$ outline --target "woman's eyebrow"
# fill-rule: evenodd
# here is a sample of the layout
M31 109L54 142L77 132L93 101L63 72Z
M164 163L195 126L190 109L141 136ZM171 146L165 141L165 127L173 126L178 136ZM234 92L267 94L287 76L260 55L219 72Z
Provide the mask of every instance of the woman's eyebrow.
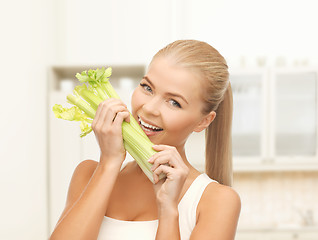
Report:
M165 93L168 95L181 98L182 100L188 104L188 101L181 95L176 93L172 93L168 92L169 93ZM155 88L155 86L154 85L148 77L149 76L144 76L143 79L147 81L151 86L154 90Z
M151 87L155 89L155 87L153 83L152 83L148 77L149 76L144 76L143 79L145 79L151 86Z

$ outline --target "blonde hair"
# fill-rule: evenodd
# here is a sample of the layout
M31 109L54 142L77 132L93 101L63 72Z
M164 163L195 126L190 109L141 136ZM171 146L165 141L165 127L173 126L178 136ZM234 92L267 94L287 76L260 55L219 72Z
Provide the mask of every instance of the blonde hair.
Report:
M155 58L162 57L169 57L179 66L184 67L198 74L204 82L204 86L203 100L205 103L201 113L207 114L212 111L216 111L216 117L206 130L205 135L206 146L205 150L206 160L206 172L209 177L216 180L220 183L231 186L232 182L232 140L231 136L232 126L232 122L233 102L231 84L230 86L228 67L226 61L220 53L214 48L205 42L194 40L178 40L168 45L162 49L154 56L152 62Z

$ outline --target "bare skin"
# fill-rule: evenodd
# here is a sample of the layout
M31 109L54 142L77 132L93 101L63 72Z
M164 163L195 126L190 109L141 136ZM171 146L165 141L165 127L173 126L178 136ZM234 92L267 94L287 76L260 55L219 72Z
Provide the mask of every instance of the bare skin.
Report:
M70 184L66 206L56 227L50 239L97 239L101 223L105 215L112 218L130 221L144 221L158 219L159 222L156 239L180 239L178 204L181 199L196 177L201 173L191 166L186 157L184 146L187 138L193 131L203 131L215 118L215 111L203 116L199 109L202 104L200 96L200 81L192 81L196 76L185 70L174 66L169 59L159 59L153 62L146 76L134 92L132 99L132 114L137 119L141 118L145 122L164 129L156 132L144 130L154 144L154 149L158 151L150 161L153 165L155 184L151 183L143 173L135 162L130 162L121 172L120 169L126 154L122 144L121 125L123 121L129 122L129 114L126 106L118 99L107 100L99 106L92 126L101 150L101 157L99 162L87 160L79 164L74 173ZM232 188L216 183L210 183L205 190L197 208L197 222L190 239L194 240L198 239L203 240L207 239L230 240L234 239L238 219L240 211L240 199L238 195ZM168 177L164 180L158 181L159 173L165 173Z

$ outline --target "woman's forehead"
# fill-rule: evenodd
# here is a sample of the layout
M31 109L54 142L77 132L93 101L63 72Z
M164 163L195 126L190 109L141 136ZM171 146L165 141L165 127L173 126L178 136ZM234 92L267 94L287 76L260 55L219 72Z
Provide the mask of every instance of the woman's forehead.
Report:
M202 94L202 82L198 75L186 68L177 65L165 58L158 58L153 61L149 67L148 71L146 75L149 80L157 87L165 90L166 91L172 91L177 92L180 94L184 94L189 98L195 98Z

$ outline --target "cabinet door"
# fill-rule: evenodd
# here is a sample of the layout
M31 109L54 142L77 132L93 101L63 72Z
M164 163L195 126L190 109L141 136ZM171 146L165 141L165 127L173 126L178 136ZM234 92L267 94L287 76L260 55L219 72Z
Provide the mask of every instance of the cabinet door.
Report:
M273 131L272 135L273 139L272 144L272 153L277 159L287 157L300 157L314 158L317 154L317 72L313 71L280 71L274 73L273 80L273 88L274 90L272 99L274 100L273 105Z
M65 105L66 92L51 92L49 102L49 175L49 201L50 231L51 232L56 224L60 215L64 208L69 184L74 170L76 166L81 160L80 136L80 129L79 124L55 118L53 111L51 110L54 104L61 104Z
M236 159L238 163L248 161L252 161L256 162L261 160L264 156L266 152L266 121L265 92L265 80L266 74L260 70L256 72L237 72L231 73L230 77L233 94L233 124L232 128L233 153L234 159Z

